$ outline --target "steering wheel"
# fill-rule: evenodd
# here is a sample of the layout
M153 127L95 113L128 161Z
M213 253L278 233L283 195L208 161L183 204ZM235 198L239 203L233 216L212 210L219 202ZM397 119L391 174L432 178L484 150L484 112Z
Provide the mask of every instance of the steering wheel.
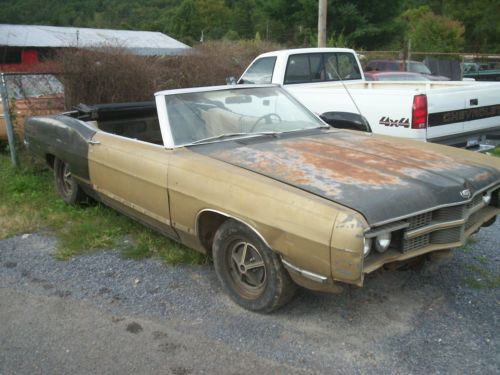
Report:
M249 132L253 132L257 127L258 124L264 120L267 125L273 121L273 118L278 120L276 121L278 122L282 122L282 118L276 113L269 113L258 118L250 128Z

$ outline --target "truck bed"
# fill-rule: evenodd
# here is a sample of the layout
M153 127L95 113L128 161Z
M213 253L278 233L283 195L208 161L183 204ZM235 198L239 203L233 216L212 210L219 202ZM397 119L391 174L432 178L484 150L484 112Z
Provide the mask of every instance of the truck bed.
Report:
M392 82L357 81L341 83L317 83L286 85L287 89L309 108L321 116L329 107L333 111L338 108L346 112L361 113L368 121L374 133L424 140L458 146L465 146L471 140L489 137L493 139L500 136L500 85L496 83L465 81ZM428 126L424 129L411 129L411 110L415 95L426 95L428 106Z

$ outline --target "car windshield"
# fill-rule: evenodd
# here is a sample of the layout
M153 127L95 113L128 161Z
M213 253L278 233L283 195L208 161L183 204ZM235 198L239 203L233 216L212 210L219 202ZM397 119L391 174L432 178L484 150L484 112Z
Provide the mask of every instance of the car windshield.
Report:
M424 74L431 74L431 72L427 67L425 64L418 62L410 62L410 71L413 72Z
M268 135L314 128L325 127L324 123L312 114L281 88L272 87L238 88L166 95L167 114L173 140L176 146L214 142L219 142L230 139Z

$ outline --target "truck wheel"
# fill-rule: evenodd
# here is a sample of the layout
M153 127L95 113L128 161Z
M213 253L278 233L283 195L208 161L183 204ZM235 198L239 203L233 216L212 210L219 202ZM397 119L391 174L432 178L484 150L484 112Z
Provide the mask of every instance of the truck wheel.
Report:
M74 204L79 203L85 200L86 196L85 194L72 175L68 164L61 160L55 157L54 164L54 170L55 186L57 191L64 201L69 204Z
M233 220L228 220L221 225L214 237L213 250L213 257L216 274L224 289L235 302L246 309L257 312L268 313L277 309L289 301L293 296L297 288L287 272L284 268L278 255L269 249L263 242L256 233L243 224Z

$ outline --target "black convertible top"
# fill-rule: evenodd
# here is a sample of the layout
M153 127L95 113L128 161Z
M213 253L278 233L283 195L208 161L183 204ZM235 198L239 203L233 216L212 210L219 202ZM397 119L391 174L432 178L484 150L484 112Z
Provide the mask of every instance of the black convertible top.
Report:
M154 101L147 102L140 102L118 103L92 105L80 104L75 107L75 111L71 113L72 116L85 121L94 120L98 120L102 121L107 120L114 120L132 117L142 117L157 116L156 105Z

